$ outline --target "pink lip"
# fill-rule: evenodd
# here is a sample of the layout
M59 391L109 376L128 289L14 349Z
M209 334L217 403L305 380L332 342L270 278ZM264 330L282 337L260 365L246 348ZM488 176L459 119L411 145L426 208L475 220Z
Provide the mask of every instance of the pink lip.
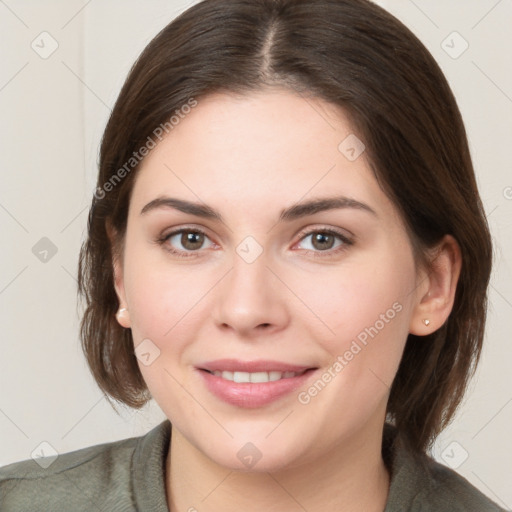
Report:
M220 359L214 361L206 362L198 365L198 368L210 371L239 371L252 373L259 372L279 371L284 372L288 371L293 372L300 372L312 368L311 366L305 366L293 365L277 361L267 360L245 361L233 359Z
M306 366L300 366L272 361L240 361L229 359L222 359L203 364L198 368L200 374L210 392L222 400L232 405L245 408L258 408L277 400L304 385L316 369ZM305 371L301 375L265 383L236 383L212 374L205 370L213 371L217 370L224 371L262 372L263 371L300 372Z

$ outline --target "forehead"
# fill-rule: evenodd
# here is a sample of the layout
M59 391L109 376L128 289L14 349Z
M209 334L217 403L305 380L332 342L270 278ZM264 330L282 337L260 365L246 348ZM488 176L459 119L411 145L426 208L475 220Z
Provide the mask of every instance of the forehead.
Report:
M317 98L305 97L288 90L265 90L242 96L227 94L217 94L198 100L197 105L185 115L143 161L139 170L132 197L134 208L139 209L158 195L168 194L214 205L222 211L227 205L244 209L265 208L275 205L275 210L309 196L314 197L337 193L373 204L376 210L385 209L391 206L381 190L367 162L365 153L354 159L363 146L342 109Z

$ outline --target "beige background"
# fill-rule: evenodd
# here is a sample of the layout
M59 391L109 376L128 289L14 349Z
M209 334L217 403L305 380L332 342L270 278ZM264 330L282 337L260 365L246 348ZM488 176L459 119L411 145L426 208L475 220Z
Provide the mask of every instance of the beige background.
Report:
M78 318L76 308L76 272L79 247L84 236L88 207L94 187L99 140L110 110L131 64L145 45L166 23L193 2L173 0L34 1L0 0L1 67L0 72L0 224L2 243L0 274L0 321L2 326L0 368L0 465L28 458L43 440L51 444L59 453L144 433L165 418L155 403L138 412L123 408L119 417L102 397L88 372L78 341ZM382 4L413 30L427 46L443 68L455 92L466 123L481 192L496 245L496 259L491 289L488 331L482 362L456 420L436 442L435 458L452 467L505 508L512 508L512 433L511 339L509 321L512 315L512 159L510 155L512 136L512 73L509 56L512 46L512 0L381 0ZM33 252L33 246L49 250L44 263ZM52 44L59 46L45 59L39 55L52 49Z

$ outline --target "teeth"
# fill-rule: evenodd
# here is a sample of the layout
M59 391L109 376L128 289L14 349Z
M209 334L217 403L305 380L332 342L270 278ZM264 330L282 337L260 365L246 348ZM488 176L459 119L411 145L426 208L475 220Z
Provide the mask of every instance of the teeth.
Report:
M233 375L233 381L237 383L245 383L250 382L250 374L246 372L234 372Z
M276 371L273 371L269 372L269 381L273 381L280 380L282 376L282 372Z
M266 372L255 372L251 373L247 372L239 372L221 371L217 370L211 373L226 380L232 381L236 383L263 383L276 381L285 378L292 378L305 372L296 373L287 371L287 372L274 371Z
M261 383L268 382L269 380L269 374L266 372L257 372L249 374L248 374L250 378L250 382L257 383Z

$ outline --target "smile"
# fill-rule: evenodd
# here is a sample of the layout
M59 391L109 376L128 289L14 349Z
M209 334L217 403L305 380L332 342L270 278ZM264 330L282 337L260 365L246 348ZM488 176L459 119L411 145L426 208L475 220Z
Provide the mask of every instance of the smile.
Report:
M216 370L210 373L225 380L237 383L263 383L272 382L295 377L303 374L306 370L299 372L294 372L288 371L284 372L280 371L262 371L258 372L230 371L224 371Z
M296 390L307 385L317 372L318 368L304 365L296 365L283 362L266 360L250 361L245 361L238 359L218 359L218 360L202 363L196 367L200 380L212 396L232 406L251 409L263 407L279 400L292 399Z

